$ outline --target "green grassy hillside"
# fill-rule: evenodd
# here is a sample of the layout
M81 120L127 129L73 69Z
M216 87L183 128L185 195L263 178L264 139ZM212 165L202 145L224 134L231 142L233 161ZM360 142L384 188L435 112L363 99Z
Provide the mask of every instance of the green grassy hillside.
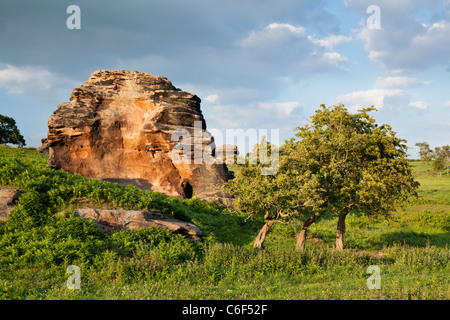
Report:
M6 223L0 224L0 299L450 299L449 278L450 180L448 176L437 177L422 169L418 179L421 184L418 199L413 199L406 207L395 212L389 220L373 221L366 217L348 216L345 250L339 253L334 250L335 219L323 220L309 228L306 251L295 252L295 234L301 229L302 221L293 220L288 225L276 224L267 236L265 251L253 250L252 243L264 221L256 219L248 219L244 213L235 212L195 199L183 200L129 186L125 187L113 183L87 179L79 175L45 168L48 156L29 150L0 146L0 186L23 190L17 206ZM124 231L109 235L103 233L91 222L73 216L69 211L80 206L154 210L198 225L205 234L203 244L159 229ZM368 290L366 283L369 276L366 271L370 265L379 265L381 274L381 289ZM81 271L81 289L69 290L66 283L70 275L66 273L68 265L78 265ZM65 210L66 217L53 214ZM416 171L418 163L412 163Z

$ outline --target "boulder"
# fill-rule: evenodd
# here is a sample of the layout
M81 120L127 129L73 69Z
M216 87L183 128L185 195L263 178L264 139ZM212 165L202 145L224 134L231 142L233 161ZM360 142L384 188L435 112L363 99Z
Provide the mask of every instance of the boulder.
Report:
M179 219L168 218L161 214L156 212L148 212L131 210L113 209L115 210L105 209L81 208L74 210L75 216L81 217L88 219L94 220L99 227L106 232L110 233L125 230L133 230L141 228L158 227L163 229L167 229L175 233L184 235L185 237L200 241L202 240L203 233L196 225L178 220Z
M20 196L21 195L21 191L16 189L8 188L0 188L0 221L6 221L11 211L15 208L15 204L17 200Z
M203 199L222 199L220 187L230 176L226 165L213 162L214 139L206 129L206 124L200 108L200 99L194 94L175 88L169 80L163 77L136 71L114 70L101 70L93 73L84 84L73 90L69 102L61 103L49 118L48 125L49 167L79 173L89 178L102 179L125 184L133 184L141 188L161 192L167 195L188 198L193 196ZM172 160L174 150L178 150L179 145L190 147L177 152L191 161L177 162ZM207 157L194 162L195 149ZM189 133L189 137L176 135L180 131ZM194 139L195 134L200 130L200 139Z

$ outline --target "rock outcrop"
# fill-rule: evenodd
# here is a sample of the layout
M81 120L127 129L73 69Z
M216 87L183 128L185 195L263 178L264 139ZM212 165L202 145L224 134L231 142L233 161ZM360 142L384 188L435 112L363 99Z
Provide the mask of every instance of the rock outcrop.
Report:
M125 230L135 230L141 228L160 227L158 228L167 229L173 232L198 241L202 241L203 232L195 225L176 219L168 218L161 214L156 212L147 212L131 210L114 210L87 208L82 208L74 210L75 215L87 219L94 220L99 227L105 232L110 233Z
M41 140L41 144L37 149L38 152L41 153L49 154L49 150L48 139L46 138L42 138Z
M49 167L79 173L89 178L102 179L127 184L133 184L143 188L173 196L190 197L195 196L201 199L223 202L219 188L229 177L228 170L225 164L219 164L209 161L194 161L194 149L209 157L213 156L214 140L206 130L206 124L200 109L200 99L194 94L175 88L170 81L163 77L135 71L113 70L101 70L93 73L88 81L73 90L69 102L62 103L49 119L48 124ZM186 147L177 154L191 160L180 163L172 160L173 150L177 150L181 143ZM194 139L195 128L200 129L201 139ZM191 135L180 135L180 131Z
M237 162L237 157L239 154L238 147L235 145L233 145L226 144L215 148L217 149L215 151L216 155L217 163L236 164Z
M15 203L21 194L21 191L16 189L8 188L0 188L0 221L6 221L10 213L15 207Z

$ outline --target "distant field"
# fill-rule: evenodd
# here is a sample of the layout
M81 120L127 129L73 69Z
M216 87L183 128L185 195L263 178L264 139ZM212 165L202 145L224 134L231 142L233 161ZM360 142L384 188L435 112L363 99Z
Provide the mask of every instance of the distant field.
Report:
M248 219L244 213L234 212L195 199L183 200L108 182L90 180L83 177L45 168L47 157L34 151L0 146L0 186L15 187L24 191L18 206L6 224L0 224L0 299L391 299L449 299L450 191L450 176L438 177L430 171L429 164L424 164L417 179L421 184L418 199L413 199L405 208L399 209L387 220L374 221L364 216L349 215L348 219L344 252L334 251L336 219L324 219L310 227L305 252L295 251L295 236L302 226L302 221L292 220L288 225L276 224L269 233L263 251L253 249L252 244L263 223L262 219ZM72 209L87 203L95 206L154 210L197 224L205 233L204 243L200 243L156 229L120 232L111 236L102 233L90 222L71 216L54 216L54 212ZM65 284L69 276L65 271L70 264L81 268L81 290L69 290ZM366 283L369 276L366 271L371 264L380 267L381 289L368 289ZM412 162L413 169L418 171L419 162Z

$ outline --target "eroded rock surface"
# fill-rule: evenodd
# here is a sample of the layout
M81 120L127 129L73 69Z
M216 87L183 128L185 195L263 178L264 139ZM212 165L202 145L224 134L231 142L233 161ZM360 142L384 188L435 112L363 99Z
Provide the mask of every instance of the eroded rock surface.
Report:
M0 188L0 221L6 221L11 211L15 208L15 204L17 200L21 194L21 191L16 189L8 188Z
M213 137L206 131L206 124L200 109L200 99L194 94L175 88L170 81L163 77L135 71L113 70L101 70L93 73L88 81L73 90L69 102L63 102L49 119L48 124L49 167L79 173L89 178L102 179L128 184L132 183L142 188L161 192L171 196L192 197L221 202L222 195L218 188L230 177L225 164L207 163L173 163L172 158L172 151L179 141L172 141L172 135L176 130L185 129L194 137L194 123L200 124L202 138L196 147L212 156ZM195 150L193 139L187 140L183 139L183 143L192 146L191 150ZM184 155L193 159L193 154L185 151Z
M194 240L201 241L203 234L201 230L194 224L181 221L182 220L168 218L161 214L156 212L147 212L141 211L116 209L112 210L106 209L81 208L74 211L75 215L86 219L90 219L95 221L99 227L106 232L110 233L122 230L135 230L141 228L158 227L163 229L167 229L175 233L183 235Z

